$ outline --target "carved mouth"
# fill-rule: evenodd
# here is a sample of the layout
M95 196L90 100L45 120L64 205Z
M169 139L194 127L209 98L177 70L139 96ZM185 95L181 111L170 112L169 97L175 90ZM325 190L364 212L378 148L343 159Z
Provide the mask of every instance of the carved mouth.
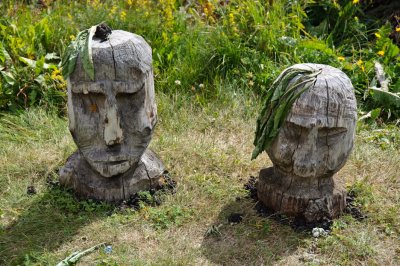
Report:
M127 160L118 160L116 161L104 162L105 164L110 165L116 165L121 164L129 161Z
M117 160L113 161L111 160L109 161L95 161L95 163L99 164L114 165L122 164L123 163L128 162L128 160Z

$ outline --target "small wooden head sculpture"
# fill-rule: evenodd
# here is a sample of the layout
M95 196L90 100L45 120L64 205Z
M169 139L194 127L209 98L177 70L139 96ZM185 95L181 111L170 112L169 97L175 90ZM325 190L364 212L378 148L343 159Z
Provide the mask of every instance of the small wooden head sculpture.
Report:
M272 143L267 152L277 171L282 173L300 178L314 178L331 176L342 168L352 150L357 116L356 102L351 81L343 72L330 66L314 64L302 64L302 67L311 68L321 73L316 78L314 85L302 93L294 103L276 138Z
M90 166L102 176L109 177L124 173L132 167L136 167L140 159L150 142L153 129L156 123L156 106L154 102L154 84L153 80L151 48L142 37L128 32L115 30L107 42L94 38L91 43L93 63L95 67L94 81L90 79L83 69L82 60L78 59L75 70L70 76L68 83L68 103L69 129L81 153Z
M307 222L317 222L325 217L330 218L337 217L344 209L346 201L346 194L339 182L334 180L334 174L343 167L353 146L357 116L357 109L355 97L350 79L340 70L326 65L314 64L299 64L286 69L275 83L275 94L270 94L273 106L267 104L259 121L256 134L256 155L260 152L260 148L264 147L273 163L273 167L261 170L257 186L258 198L271 210L297 217L304 217ZM287 105L287 114L280 123L278 118L282 118L282 105L292 101L293 105ZM284 82L283 89L279 80L285 80L285 75L289 75L289 82ZM286 97L283 101L281 97Z

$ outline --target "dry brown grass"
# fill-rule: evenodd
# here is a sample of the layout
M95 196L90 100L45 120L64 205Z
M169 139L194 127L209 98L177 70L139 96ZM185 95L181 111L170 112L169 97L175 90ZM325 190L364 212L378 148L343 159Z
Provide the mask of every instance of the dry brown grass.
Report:
M106 254L101 250L84 257L78 265L300 265L394 265L399 264L400 202L400 151L390 148L383 150L376 145L365 140L370 132L363 130L358 133L357 145L348 163L339 173L349 186L354 186L359 193L359 199L370 218L360 223L347 215L337 220L332 234L326 238L314 239L307 233L299 233L286 226L269 219L258 216L253 208L254 202L246 197L243 185L251 175L257 175L260 168L272 165L265 154L254 161L250 160L253 136L258 104L252 97L238 96L200 108L190 102L190 98L175 100L163 95L159 95L159 115L161 119L151 146L160 155L174 179L178 182L177 193L173 195L166 194L162 206L153 207L149 206L136 212L117 212L110 216L106 214L112 207L85 209L65 193L45 186L45 176L54 172L74 149L74 145L66 130L66 121L33 110L30 115L38 119L33 125L24 126L27 135L10 142L0 143L0 170L2 225L0 240L0 261L6 264L14 264L26 262L48 265L54 264L76 250L81 250L102 242L110 243L113 248L112 254ZM236 225L227 224L227 216L234 212L244 213L244 220ZM26 195L26 186L33 183L38 187L39 193L30 197ZM219 235L205 235L212 226L218 226ZM35 123L42 123L47 126L39 127ZM3 130L4 136L11 136Z

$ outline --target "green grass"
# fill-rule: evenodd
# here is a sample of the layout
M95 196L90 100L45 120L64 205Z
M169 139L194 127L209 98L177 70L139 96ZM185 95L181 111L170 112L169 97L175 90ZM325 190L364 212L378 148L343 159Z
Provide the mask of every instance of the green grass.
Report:
M367 220L359 222L347 215L337 219L332 234L325 238L313 239L310 234L297 232L270 219L259 217L253 208L254 202L246 197L243 185L251 175L256 176L259 170L272 164L264 153L255 161L250 160L255 122L260 103L259 99L248 93L222 93L211 101L200 101L197 93L171 96L158 92L159 123L152 141L151 146L160 156L173 177L178 183L176 194L164 194L162 206L146 206L138 211L115 212L115 207L105 204L99 205L89 201L78 201L68 192L45 184L47 179L57 179L57 170L74 150L75 146L67 129L67 120L34 108L19 115L2 114L0 118L0 210L1 220L0 243L0 265L54 265L74 251L83 250L102 242L108 242L113 248L112 254L107 254L101 249L82 258L79 265L258 265L262 264L297 265L301 264L312 265L394 265L399 263L400 247L400 219L398 210L400 206L400 182L398 178L400 156L397 139L392 136L400 136L400 129L387 127L387 140L382 140L382 132L360 124L358 129L356 146L349 161L339 174L359 195L357 199L369 216ZM244 221L236 225L227 224L227 216L234 212L244 213ZM38 191L37 195L28 196L25 189L30 185L34 185ZM218 228L218 234L206 234L213 226Z
M400 131L397 125L381 125L383 121L399 119L399 112L387 100L376 98L367 87L374 85L374 60L382 63L387 75L391 80L390 92L398 92L400 66L397 47L388 37L394 26L363 16L360 10L364 6L350 1L314 1L243 1L233 0L227 5L221 5L220 1L194 1L184 12L180 8L181 0L135 1L85 1L47 0L47 9L17 0L8 0L0 2L0 9L5 15L0 20L0 108L14 113L0 113L0 265L55 265L74 251L83 250L103 242L112 245L113 251L108 255L101 249L82 258L79 265L304 265L400 265ZM176 194L164 194L162 206L144 206L138 211L117 211L114 206L75 199L71 193L46 183L57 180L59 169L76 148L68 131L65 115L65 83L57 66L59 62L53 53L60 56L76 33L102 21L109 23L112 28L130 31L142 35L152 47L159 116L159 121L151 146L160 156L178 185ZM363 115L372 110L369 124L358 125L356 146L348 162L338 175L358 194L357 201L370 218L360 222L347 215L336 220L331 235L314 240L309 233L300 233L271 219L259 217L253 209L254 202L247 198L243 186L251 175L256 177L260 169L272 165L265 153L256 160L250 161L256 118L261 107L261 98L282 69L292 64L304 62L324 63L340 68L352 79ZM234 212L244 213L243 221L236 225L227 224L227 216ZM22 62L20 56L37 61L34 67ZM35 186L37 194L27 195L27 186ZM27 106L41 106L26 111L16 112ZM44 61L52 65L45 69Z

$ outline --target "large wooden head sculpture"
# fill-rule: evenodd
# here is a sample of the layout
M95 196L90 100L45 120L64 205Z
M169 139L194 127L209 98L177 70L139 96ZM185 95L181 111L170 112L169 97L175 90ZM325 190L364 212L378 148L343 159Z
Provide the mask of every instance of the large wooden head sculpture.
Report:
M95 69L94 81L84 72L82 60L77 60L75 71L70 75L68 83L68 104L69 126L72 136L83 156L92 168L104 177L111 177L125 172L129 169L136 166L147 147L150 141L152 132L156 122L156 106L154 102L154 86L152 68L152 60L151 49L142 37L131 33L115 30L107 41L92 39L92 58Z
M95 27L78 34L77 40L70 45L63 60L63 69L66 73L68 86L68 105L69 129L78 148L76 152L69 157L65 165L60 171L60 185L73 189L79 196L109 201L126 200L139 191L156 187L162 182L164 167L157 155L148 148L157 119L157 112L154 97L154 87L151 48L142 37L128 32L117 30L109 32L109 36L93 37L89 32L97 28ZM103 25L99 25L96 30L102 29Z

